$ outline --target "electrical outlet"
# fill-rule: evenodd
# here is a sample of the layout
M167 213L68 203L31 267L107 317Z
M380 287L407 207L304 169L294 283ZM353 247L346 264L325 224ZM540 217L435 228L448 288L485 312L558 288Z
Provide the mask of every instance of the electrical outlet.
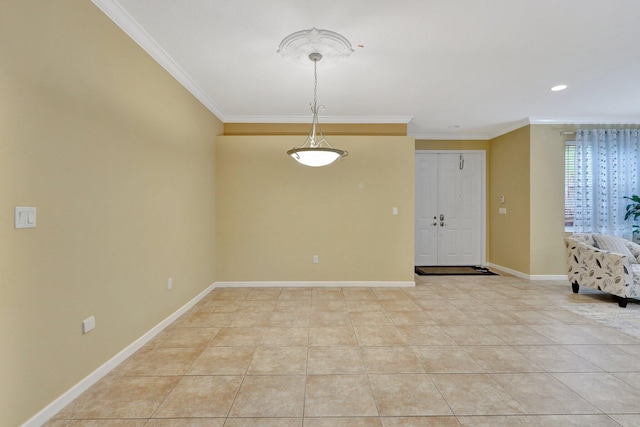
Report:
M167 285L169 290L172 289L172 277L169 277L168 280Z

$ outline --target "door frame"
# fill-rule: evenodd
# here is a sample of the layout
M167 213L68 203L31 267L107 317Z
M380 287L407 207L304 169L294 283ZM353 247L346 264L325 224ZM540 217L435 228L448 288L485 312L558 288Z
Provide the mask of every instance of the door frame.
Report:
M486 245L487 227L487 191L486 184L487 180L486 173L486 150L453 150L416 150L415 153L416 158L422 154L480 154L481 158L481 227L480 234L481 246L480 250L482 266L487 266L486 255L487 243ZM418 189L414 189L414 205L417 209L418 204L415 201L415 195ZM416 232L415 227L415 220L414 223L414 237ZM414 171L414 183L415 181L415 169ZM417 211L415 216L417 219Z

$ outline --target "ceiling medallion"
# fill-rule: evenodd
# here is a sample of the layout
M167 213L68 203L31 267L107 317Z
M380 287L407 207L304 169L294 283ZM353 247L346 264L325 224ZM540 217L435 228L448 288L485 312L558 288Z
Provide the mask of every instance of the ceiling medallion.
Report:
M308 66L309 60L309 55L316 53L322 54L322 60L324 65L335 64L349 57L352 52L354 52L350 42L342 35L332 31L323 29L318 29L314 27L308 30L303 30L295 32L284 38L280 44L277 52L281 54L282 57L302 65Z

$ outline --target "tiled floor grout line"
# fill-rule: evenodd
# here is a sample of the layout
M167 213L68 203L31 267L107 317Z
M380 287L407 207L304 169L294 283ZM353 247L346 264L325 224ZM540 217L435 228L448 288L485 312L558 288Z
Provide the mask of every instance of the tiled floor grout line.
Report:
M558 410L549 412L549 414L540 414L524 407L516 397L513 392L501 386L497 379L501 376L517 374L528 375L549 375L576 395L595 408L608 419L618 423L610 415L630 416L626 414L619 414L609 411L608 413L590 399L591 395L584 396L580 391L561 381L558 375L567 374L580 375L584 373L605 374L635 390L639 389L629 377L625 375L630 373L625 371L620 372L603 368L581 355L580 348L594 347L594 351L609 348L616 350L620 353L625 352L620 346L640 345L640 340L638 343L626 342L621 338L617 344L608 342L599 344L589 344L588 341L592 339L596 341L604 334L597 329L588 329L595 327L605 327L593 322L581 322L576 318L569 316L564 310L553 312L559 308L554 304L549 304L545 301L552 301L554 297L561 293L555 292L542 298L538 297L527 301L530 307L527 311L531 314L506 325L522 326L550 340L550 343L526 343L528 342L515 343L509 338L512 331L491 329L491 326L504 325L492 319L499 319L499 317L488 317L485 309L491 305L484 304L490 296L489 292L499 293L508 289L525 292L519 288L525 288L524 283L521 287L509 285L509 287L501 286L495 290L489 290L485 285L476 292L468 294L474 298L467 298L468 302L479 301L480 310L469 310L465 313L461 311L467 317L458 324L445 322L442 316L432 317L427 306L418 305L419 311L426 314L434 323L433 325L403 324L398 323L401 315L389 310L390 306L396 308L403 307L407 312L411 307L403 301L411 301L415 304L418 299L417 296L429 297L427 293L420 295L413 293L405 293L409 298L399 298L400 293L395 290L382 290L376 294L375 290L366 288L375 295L383 313L390 331L395 330L402 340L402 344L391 344L383 342L374 344L363 340L364 336L360 337L357 332L359 327L361 334L380 327L377 320L372 320L371 324L367 323L365 319L376 319L376 316L358 315L352 314L359 312L355 310L350 311L347 296L351 298L354 294L345 293L345 288L340 288L341 298L333 298L332 292L318 289L315 295L312 288L309 300L303 300L309 302L309 315L306 325L306 353L301 422L304 423L306 418L315 418L305 416L307 401L307 391L308 379L311 375L310 366L310 357L312 350L311 336L314 307L314 297L317 302L316 311L323 312L323 308L328 309L328 313L342 313L339 317L347 319L349 326L342 326L350 329L354 335L356 340L355 346L358 350L359 360L364 369L368 384L368 389L373 399L377 412L376 419L381 420L394 417L382 416L380 412L380 402L375 398L371 376L374 372L366 366L364 351L368 347L377 348L400 347L408 351L416 357L422 367L423 373L437 391L442 400L447 406L453 417L461 423L463 418L474 417L485 417L498 416L498 414L478 415L473 416L467 415L455 414L450 400L446 399L442 391L434 381L434 377L450 378L461 377L465 375L486 375L499 388L531 416L533 421L542 415L565 416L572 416L573 413L565 412ZM520 356L538 369L537 371L522 370L504 371L495 371L482 364L482 373L431 372L420 358L420 354L416 353L417 347L436 348L440 346L431 344L410 344L412 338L404 334L404 330L409 331L414 328L417 334L422 326L437 329L443 332L453 343L445 346L460 350L462 354L475 347L479 349L486 348L486 354L491 354L490 347L502 347ZM221 295L234 301L251 302L263 301L265 305L271 305L267 314L262 316L264 320L260 320L257 315L253 320L248 320L248 326L239 326L243 328L260 329L264 333L268 328L271 333L277 333L278 328L287 335L289 330L300 327L291 323L282 322L273 316L277 311L277 303L283 295L283 289L279 289L273 300L266 298L268 294L260 295L260 289L249 289L241 299L235 297L240 296L241 292L225 294ZM538 364L532 354L525 351L526 347L531 348L547 348L551 350L555 347L561 348L586 363L596 367L599 371L586 371L571 369L560 371L552 369L548 366L543 366ZM477 331L484 330L488 336L492 336L504 342L497 344L482 344L478 343L470 344L464 342L467 338L455 340L452 334L457 326L459 331L466 330L471 330L472 322L478 320L482 321L474 326L480 326ZM187 373L191 370L196 362L206 349L212 347L216 336L226 328L233 328L237 326L216 327L217 331L204 345L197 356L193 358L178 381L173 385L147 420L145 424L150 424L158 410L174 391L182 379L188 377ZM261 339L253 344L254 351L242 376L242 380L236 390L224 417L227 421L236 402L245 381L249 375L249 370L257 348L263 346L268 348L273 347ZM573 329L588 338L584 343L567 344L568 340L562 335L554 336L563 328ZM438 300L453 307L465 307L465 303L451 304L452 299L442 298ZM329 327L323 317L316 317L316 328ZM533 319L537 317L549 319L548 321L536 323L527 322L527 319ZM233 313L228 315L228 319L225 324L238 315L241 305ZM453 285L462 292L471 286L467 284ZM437 294L443 291L444 287L438 286L435 293L433 288L424 290ZM400 371L395 373L376 373L376 375L405 375ZM508 316L518 313L518 311L508 312L501 310L495 310ZM334 301L341 301L344 305L344 309L333 311L339 304ZM296 347L284 338L282 345L288 347ZM201 328L205 330L205 326L182 326L196 329ZM327 375L356 375L352 373L326 374ZM197 325L202 319L194 319L193 325ZM163 348L160 343L156 343L153 348ZM275 372L272 376L281 376L286 374ZM522 300L533 294L523 294ZM148 375L135 374L134 376L144 377ZM237 344L226 344L232 347L237 347ZM295 316L297 312L290 312L291 316ZM481 360L474 358L470 355L477 363ZM525 421L526 414L520 416ZM371 310L363 310L359 313L367 312ZM584 411L584 415L592 415L589 413ZM629 358L636 357L630 353ZM223 301L223 298L218 298L217 301ZM190 317L199 311L195 310ZM326 318L331 318L331 314L328 314ZM589 334L590 330L596 335ZM552 335L547 335L549 330ZM426 337L418 340L426 340ZM251 303L245 306L250 307ZM202 310L202 305L198 309ZM358 322L354 323L357 318Z
M305 412L306 406L307 387L309 374L309 355L311 347L310 338L310 318L309 320L309 326L307 329L307 356L305 374L305 385L303 393L302 415L302 424L304 425Z

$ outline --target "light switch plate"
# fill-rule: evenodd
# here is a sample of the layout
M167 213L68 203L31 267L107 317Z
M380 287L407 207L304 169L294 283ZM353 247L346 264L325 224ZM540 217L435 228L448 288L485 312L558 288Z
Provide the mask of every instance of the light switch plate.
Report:
M89 332L95 328L96 324L96 320L94 316L91 316L82 321L82 333L85 334Z
M36 207L15 207L15 214L14 225L16 229L29 228L36 228Z

